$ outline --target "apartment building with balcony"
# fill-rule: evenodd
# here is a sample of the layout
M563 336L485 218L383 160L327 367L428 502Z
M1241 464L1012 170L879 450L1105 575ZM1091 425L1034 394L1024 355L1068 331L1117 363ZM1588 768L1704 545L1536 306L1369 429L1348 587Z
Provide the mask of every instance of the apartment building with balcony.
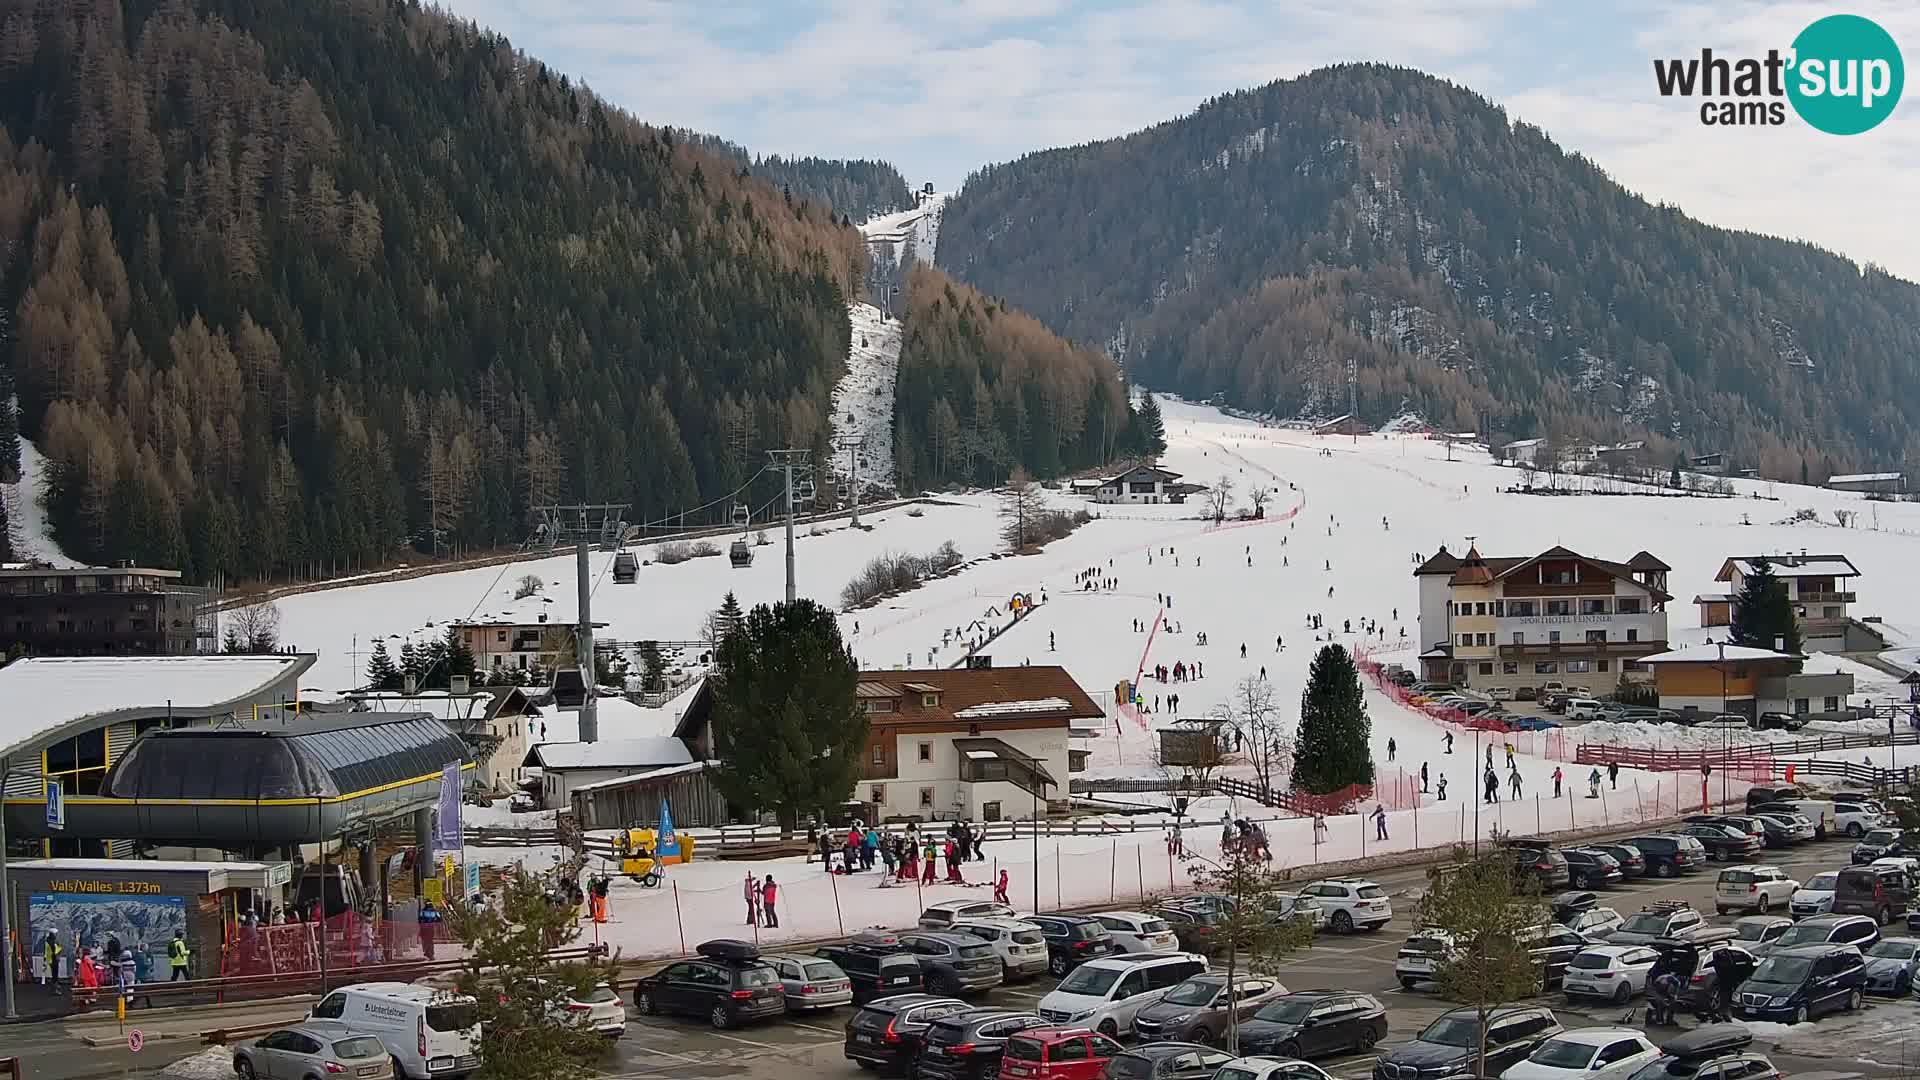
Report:
M1799 622L1803 649L1810 652L1877 651L1886 647L1886 640L1877 629L1853 618L1853 605L1859 600L1852 581L1862 575L1845 554L1809 554L1803 550L1772 555L1727 557L1714 579L1727 585L1727 592L1696 595L1703 627L1728 626L1734 621L1738 601L1757 562L1764 557L1785 589Z
M210 590L182 585L181 571L122 565L69 568L16 564L0 565L0 653L17 646L35 656L181 656L217 652L216 617Z
M1486 558L1474 546L1461 558L1443 548L1414 571L1419 593L1420 658L1425 677L1479 690L1536 686L1555 681L1602 691L1624 678L1649 678L1637 661L1667 649L1666 579L1671 567L1644 550L1624 562L1601 560L1557 546L1533 556Z

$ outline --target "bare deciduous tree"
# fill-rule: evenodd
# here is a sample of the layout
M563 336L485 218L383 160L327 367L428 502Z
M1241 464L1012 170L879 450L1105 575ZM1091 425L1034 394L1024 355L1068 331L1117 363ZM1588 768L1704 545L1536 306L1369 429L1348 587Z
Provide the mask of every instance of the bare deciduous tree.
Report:
M1263 484L1250 488L1248 496L1256 518L1264 518L1264 510L1275 492Z
M1236 683L1227 700L1216 707L1211 716L1238 739L1235 751L1251 765L1261 786L1272 791L1290 770L1293 750L1292 732L1287 728L1281 709L1276 705L1271 682L1249 675Z
M1233 486L1232 480L1223 472L1207 492L1207 502L1210 516L1217 522L1224 520L1231 501Z
M223 637L223 650L230 654L248 654L255 655L271 653L278 647L281 616L276 604L270 600L230 610L226 616L227 624Z

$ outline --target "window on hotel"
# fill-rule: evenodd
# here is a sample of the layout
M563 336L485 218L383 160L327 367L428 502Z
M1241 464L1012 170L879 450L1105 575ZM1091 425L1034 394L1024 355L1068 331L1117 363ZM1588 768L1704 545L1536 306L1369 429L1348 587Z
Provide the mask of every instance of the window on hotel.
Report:
M1561 640L1561 632L1557 630L1549 631L1549 644L1558 644Z
M1639 631L1630 627L1626 632L1627 636L1626 640L1631 643L1639 640L1638 635Z
M885 785L873 785L870 790L870 802L874 804L885 804Z
M1836 712L1839 708L1839 698L1835 696L1828 696L1823 699L1824 711L1829 712Z
M918 760L924 762L931 761L931 756L932 744L929 742L922 742L918 744Z
M1607 632L1604 630L1587 630L1585 638L1588 643L1593 643L1604 644L1607 640Z
M1471 634L1460 634L1458 642L1459 646L1464 647L1469 647L1471 643Z
M1517 675L1519 666L1517 662L1509 661L1501 663L1501 674L1508 676Z
M1537 605L1535 601L1529 600L1516 600L1508 603L1508 615L1515 617L1534 617L1537 613Z
M1475 636L1475 645L1481 647L1487 647L1490 643L1490 635L1485 633L1477 633Z
M1610 660L1602 658L1596 661L1596 671L1603 673L1608 672L1610 668Z
M872 747L871 764L875 766L884 766L886 758L884 744L877 744Z
M919 789L919 805L923 808L931 808L934 804L934 788L930 787L923 787Z
M1482 675L1493 675L1493 664L1489 662L1484 662L1479 665L1479 673Z
M1599 598L1586 598L1581 601L1581 614L1594 615L1608 613L1608 600Z
M1587 673L1590 669L1590 662L1585 660L1570 660L1566 662L1565 669L1568 674L1582 674Z
M1643 614L1643 603L1640 597L1618 597L1615 603L1615 609L1618 614Z
M1550 616L1563 616L1572 614L1572 602L1568 600L1547 600L1546 605L1546 614Z
M1495 617L1505 617L1505 605L1504 601L1497 600L1493 602L1493 613Z
M1488 605L1483 602L1475 603L1475 615L1484 616L1488 614Z
M1513 631L1511 637L1511 643L1514 645L1520 645L1524 644L1524 632L1520 631Z
M1558 663L1554 661L1538 661L1535 665L1535 674L1558 674Z

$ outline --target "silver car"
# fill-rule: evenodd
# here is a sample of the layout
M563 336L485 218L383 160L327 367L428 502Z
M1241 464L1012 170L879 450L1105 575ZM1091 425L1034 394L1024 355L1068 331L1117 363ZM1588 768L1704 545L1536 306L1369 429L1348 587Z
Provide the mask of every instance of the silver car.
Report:
M813 1011L851 1004L854 998L850 978L836 963L820 957L791 954L763 954L760 959L776 972L782 983L786 1005L789 1012Z
M1867 993L1905 997L1911 993L1914 986L1916 973L1920 973L1920 940L1908 938L1883 938L1865 951L1866 983L1864 988Z
M355 1033L342 1024L308 1023L276 1030L260 1038L239 1045L234 1052L234 1070L240 1080L332 1080L337 1077L347 1080L392 1080L392 1057L376 1036Z

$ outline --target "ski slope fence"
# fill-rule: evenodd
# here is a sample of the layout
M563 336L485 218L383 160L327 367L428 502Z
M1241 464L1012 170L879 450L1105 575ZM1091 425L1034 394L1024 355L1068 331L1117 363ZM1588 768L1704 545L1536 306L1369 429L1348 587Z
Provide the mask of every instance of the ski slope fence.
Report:
M1892 735L1840 735L1790 740L1730 743L1717 747L1709 746L1672 750L1601 743L1579 743L1574 761L1584 764L1603 764L1613 761L1641 768L1669 771L1696 770L1703 765L1749 767L1763 764L1770 768L1773 761L1783 757L1801 757L1860 749L1920 745L1920 732L1908 731Z

